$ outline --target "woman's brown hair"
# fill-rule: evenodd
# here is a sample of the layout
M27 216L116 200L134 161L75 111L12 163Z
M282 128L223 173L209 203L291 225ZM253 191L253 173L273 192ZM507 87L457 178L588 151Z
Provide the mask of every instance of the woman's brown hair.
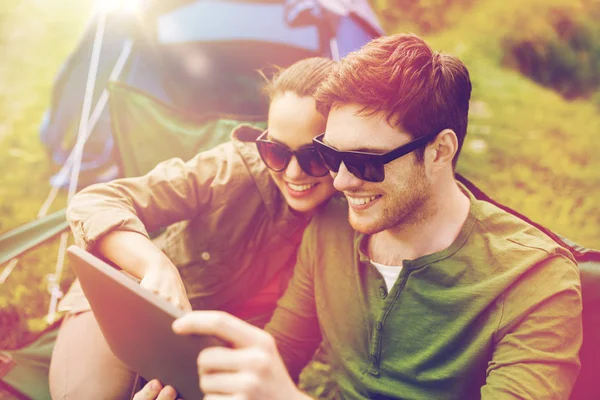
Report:
M287 92L292 92L300 97L307 96L312 97L316 91L317 87L322 83L331 71L335 63L333 60L321 57L314 57L301 60L284 69L279 69L272 79L268 80L261 91L271 100L277 95Z

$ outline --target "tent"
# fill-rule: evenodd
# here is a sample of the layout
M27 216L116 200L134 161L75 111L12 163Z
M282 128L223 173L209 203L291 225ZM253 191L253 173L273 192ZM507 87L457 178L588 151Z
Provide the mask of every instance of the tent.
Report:
M177 108L194 113L223 112L237 114L264 114L266 105L257 92L261 80L255 70L272 65L284 67L300 59L312 56L324 56L336 59L358 48L383 32L367 0L200 0L152 1L137 1L137 8L127 7L111 13L101 12L94 14L78 46L65 63L55 82L51 104L44 117L39 136L57 165L66 167L51 179L52 186L64 187L69 183L70 154L75 145L81 124L80 116L85 110L85 92L91 92L89 102L90 113L82 156L80 186L117 177L120 173L115 166L115 150L105 89L108 81L120 81L144 91Z

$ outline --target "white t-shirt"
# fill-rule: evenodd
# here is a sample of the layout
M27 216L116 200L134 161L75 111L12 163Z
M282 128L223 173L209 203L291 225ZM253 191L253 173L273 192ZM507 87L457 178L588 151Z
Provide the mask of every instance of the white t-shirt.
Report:
M394 284L398 278L402 268L402 266L389 266L377 263L371 260L371 262L377 269L381 274L386 284L388 292L389 292Z

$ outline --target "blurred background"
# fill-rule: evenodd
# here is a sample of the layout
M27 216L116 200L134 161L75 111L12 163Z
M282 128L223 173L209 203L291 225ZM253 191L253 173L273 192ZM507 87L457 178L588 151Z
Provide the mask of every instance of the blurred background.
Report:
M585 246L600 248L600 26L600 0L372 0L371 4L386 33L414 32L424 37L434 49L458 55L470 70L473 90L468 134L458 170L494 198L556 232ZM89 20L94 5L92 0L1 0L0 5L0 234L34 220L50 189L50 181L60 168L40 139L40 124L51 99L53 83L61 66L76 46ZM0 288L0 348L7 349L18 345L25 335L41 331L49 325L45 318L50 299L48 275L54 271L59 240L53 240L25 254ZM66 203L66 194L61 189L49 212L63 208ZM59 286L64 292L74 277L67 268Z

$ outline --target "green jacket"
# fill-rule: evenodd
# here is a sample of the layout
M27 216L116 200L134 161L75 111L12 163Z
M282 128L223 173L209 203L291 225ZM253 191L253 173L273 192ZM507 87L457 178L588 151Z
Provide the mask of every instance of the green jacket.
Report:
M581 315L582 307L578 269L571 254L538 230L491 204L477 200L472 197L470 213L456 241L443 251L405 262L398 280L388 293L383 278L371 263L365 251L365 236L354 232L347 222L347 205L342 201L331 201L324 211L314 216L305 232L293 278L272 319L266 328L275 338L285 363L295 378L322 339L327 358L332 366L334 379L345 399L537 399L567 399L579 371L578 354L582 340Z
M74 197L67 210L67 218L75 237L76 244L92 252L95 242L103 235L115 229L139 232L144 235L180 221L187 221L172 226L155 241L178 267L194 309L231 309L242 303L263 287L279 272L284 271L283 276L291 276L302 234L308 222L294 215L271 179L256 149L254 141L261 131L248 126L240 126L232 134L232 140L211 150L199 154L188 162L172 159L161 163L144 176L116 180L109 183L93 185L83 190ZM89 306L76 282L59 306L61 310L73 312L88 310ZM267 322L275 306L274 301L267 313L255 316L262 325Z

